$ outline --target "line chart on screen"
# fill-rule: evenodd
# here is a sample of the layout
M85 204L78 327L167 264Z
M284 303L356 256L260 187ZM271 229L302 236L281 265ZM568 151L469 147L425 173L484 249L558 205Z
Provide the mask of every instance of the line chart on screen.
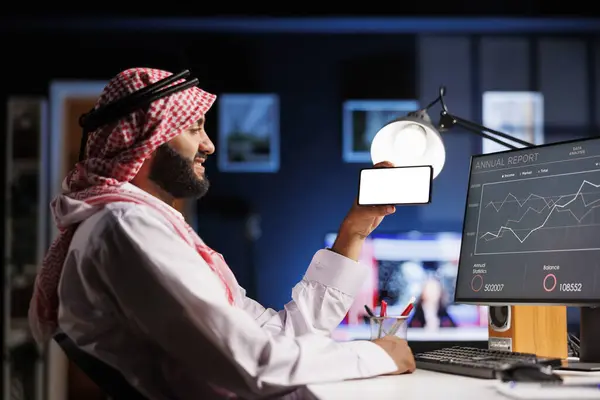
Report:
M486 183L482 185L479 204L472 205L479 208L474 254L478 255L599 250L600 224L600 188L599 169L585 171L533 177L506 181Z

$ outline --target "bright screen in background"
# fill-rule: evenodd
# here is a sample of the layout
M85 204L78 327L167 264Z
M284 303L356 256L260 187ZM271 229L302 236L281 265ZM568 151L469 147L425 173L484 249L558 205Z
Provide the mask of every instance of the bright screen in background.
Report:
M451 232L429 233L410 232L399 234L372 234L365 243L360 258L360 263L370 266L371 272L341 325L335 330L333 337L338 340L368 339L370 333L366 318L365 303L378 314L380 299L388 301L388 315L399 315L413 295L418 299L409 317L408 339L418 341L471 341L488 339L488 308L484 306L457 304L453 303L461 239L460 233ZM331 247L335 239L335 234L328 234L324 245Z
M426 204L430 202L430 198L432 174L432 166L416 166L414 167L376 168L363 169L360 174L358 204L361 205L416 204Z

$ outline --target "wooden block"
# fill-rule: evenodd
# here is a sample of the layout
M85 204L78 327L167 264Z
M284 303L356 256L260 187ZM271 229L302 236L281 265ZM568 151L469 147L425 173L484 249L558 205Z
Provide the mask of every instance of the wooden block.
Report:
M510 338L512 343L512 352L532 353L544 357L553 357L566 359L568 355L567 334L567 313L566 306L511 306L511 319L509 328L501 333L489 326L489 336L492 341L495 338Z

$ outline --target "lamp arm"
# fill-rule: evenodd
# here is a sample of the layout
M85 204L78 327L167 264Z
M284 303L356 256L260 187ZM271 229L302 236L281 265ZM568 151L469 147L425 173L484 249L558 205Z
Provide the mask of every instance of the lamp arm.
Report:
M518 147L506 141L490 135L487 132L491 133L500 137L520 144L526 147L534 147L535 145L520 139L498 131L488 128L484 126L467 120L450 114L446 111L441 111L440 126L441 129L448 129L456 125L460 126L469 131L477 135L493 141L510 149L518 149Z
M466 125L470 125L470 126L483 132L487 132L491 133L500 137L520 144L526 147L534 147L535 145L526 141L517 138L505 133L491 129L479 124L463 119L459 117L453 116L453 118L457 120L457 123L466 128Z
M535 145L502 132L497 131L459 117L450 114L446 105L444 98L446 91L445 86L440 86L438 98L429 104L426 109L428 109L437 103L441 103L442 112L441 110L440 129L448 129L456 125L458 125L471 132L477 135L493 141L510 149L519 149L510 143L487 134L486 132L493 134L507 140L518 143L526 147L534 147Z
M494 137L472 126L457 121L454 125L459 125L470 132L482 137L490 140L507 148L512 150L519 148L505 141L496 137Z
M439 90L439 94L437 98L428 104L423 110L427 111L428 110L432 107L438 103L441 103L442 110L446 112L448 112L447 107L445 103L444 98L446 91L446 90L445 86L440 86Z

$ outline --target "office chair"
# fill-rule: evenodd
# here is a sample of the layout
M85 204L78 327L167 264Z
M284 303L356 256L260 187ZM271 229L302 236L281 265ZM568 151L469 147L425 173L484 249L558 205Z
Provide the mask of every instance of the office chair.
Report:
M69 359L79 368L108 396L113 400L149 400L131 386L120 372L96 358L83 351L64 333L59 333L53 337L55 342L61 347Z

